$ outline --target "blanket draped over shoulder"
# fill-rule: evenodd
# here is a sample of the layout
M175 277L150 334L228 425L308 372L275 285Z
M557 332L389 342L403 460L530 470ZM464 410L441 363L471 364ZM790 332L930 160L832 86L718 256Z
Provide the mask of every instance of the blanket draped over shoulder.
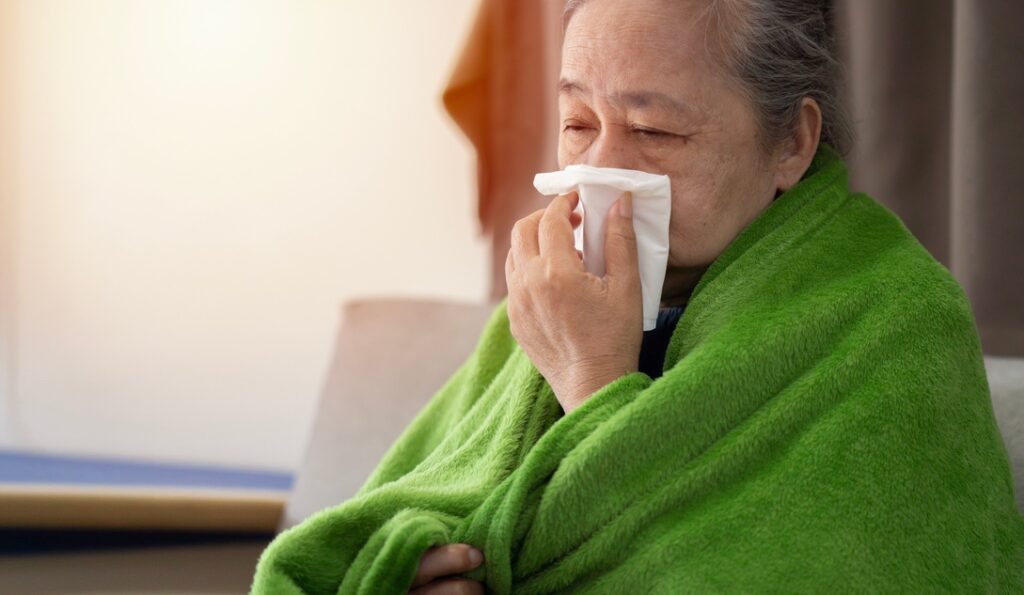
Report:
M962 288L891 212L864 194L850 192L842 158L824 144L800 183L780 196L732 241L701 278L671 339L660 379L634 371L606 385L566 416L548 385L510 333L505 301L495 309L472 354L405 430L355 497L318 513L278 537L261 556L251 590L266 594L317 593L400 594L408 591L422 553L433 544L469 543L483 551L486 564L466 574L496 593L610 593L894 591L1018 592L1024 589L1024 522L1016 508L1007 454L996 425L974 318Z

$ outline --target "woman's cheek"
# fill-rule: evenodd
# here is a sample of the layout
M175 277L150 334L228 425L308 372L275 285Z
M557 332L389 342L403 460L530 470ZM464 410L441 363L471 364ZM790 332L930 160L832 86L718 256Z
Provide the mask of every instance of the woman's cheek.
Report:
M715 236L716 221L715 208L716 202L714 196L708 194L702 186L691 186L679 191L673 183L673 199L670 223L670 257L675 266L706 266L709 253L707 242Z
M569 165L571 165L579 163L579 159L576 153L572 151L567 147L565 142L560 141L558 147L558 165L559 169L563 169Z
M560 170L568 165L582 163L587 147L585 140L576 135L574 136L563 133L559 140L558 151L558 158Z

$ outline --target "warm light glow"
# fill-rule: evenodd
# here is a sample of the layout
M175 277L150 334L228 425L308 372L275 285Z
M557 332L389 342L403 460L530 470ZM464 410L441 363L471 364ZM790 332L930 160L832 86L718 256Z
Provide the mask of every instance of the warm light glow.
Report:
M205 0L6 0L0 20L0 36L13 51L0 65L0 170L8 260L0 259L8 299L17 305L4 339L10 341L22 435L14 437L24 448L287 467L297 463L323 377L342 299L362 295L429 295L480 301L486 293L486 248L476 232L473 155L440 109L439 95L477 2L453 0L441 11L429 3Z

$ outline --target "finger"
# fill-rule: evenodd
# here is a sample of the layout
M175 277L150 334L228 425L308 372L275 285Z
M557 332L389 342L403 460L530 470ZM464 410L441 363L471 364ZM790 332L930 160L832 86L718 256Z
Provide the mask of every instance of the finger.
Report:
M544 213L545 209L539 209L533 213L517 221L512 229L511 248L516 253L514 257L517 263L525 262L528 259L539 255L538 230L539 221Z
M409 591L409 595L484 595L483 585L479 582L463 578L458 579L446 579L439 581L434 581L422 587Z
M577 255L582 261L583 257L583 253L581 250L577 249L576 250Z
M426 583L438 577L465 572L480 565L482 561L482 553L467 544L448 544L434 547L427 550L421 557L418 569L411 586L415 587Z
M582 221L582 214L578 211L573 211L570 215L570 222L571 226L575 229Z
M540 255L545 257L554 259L568 257L573 254L574 246L573 227L570 222L570 215L578 202L578 197L576 193L572 193L558 196L548 205L541 218L538 231Z
M482 552L467 544L449 544L431 548L426 551L421 558L412 586L415 587L426 583L437 577L465 572L479 566L483 560Z
M606 276L632 283L639 283L637 247L636 237L631 214L632 206L632 195L627 192L614 203L608 213L605 243ZM625 215L619 213L630 213Z

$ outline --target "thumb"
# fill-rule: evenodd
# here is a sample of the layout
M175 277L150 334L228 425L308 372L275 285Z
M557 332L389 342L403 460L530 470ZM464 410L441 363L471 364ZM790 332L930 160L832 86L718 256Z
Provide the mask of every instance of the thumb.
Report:
M606 276L629 282L639 282L639 276L636 235L634 229L632 215L632 193L626 192L611 206L607 219L605 244Z

